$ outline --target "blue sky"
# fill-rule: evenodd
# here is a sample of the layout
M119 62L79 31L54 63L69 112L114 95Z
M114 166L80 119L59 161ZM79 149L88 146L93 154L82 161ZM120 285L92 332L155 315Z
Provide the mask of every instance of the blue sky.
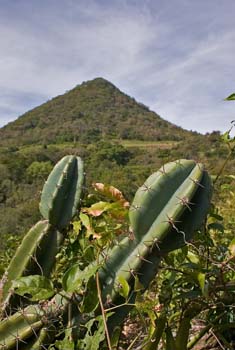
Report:
M147 105L165 119L190 130L195 130L203 133L215 130L226 131L230 126L230 121L235 119L235 103L222 101L224 97L235 91L235 24L234 20L235 10L235 0L113 0L0 0L0 127L13 120L23 113L87 80L102 76L139 101Z

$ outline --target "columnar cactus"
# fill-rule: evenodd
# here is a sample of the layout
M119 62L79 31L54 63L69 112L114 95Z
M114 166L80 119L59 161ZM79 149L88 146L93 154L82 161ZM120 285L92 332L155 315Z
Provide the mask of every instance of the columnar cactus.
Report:
M128 297L130 302L134 302L136 294L135 285L137 281L144 291L156 275L160 261L167 253L188 243L192 238L193 232L200 227L205 219L210 202L211 190L210 178L202 165L189 160L179 160L167 164L148 178L144 184L137 191L129 212L131 240L128 236L122 239L110 250L105 252L105 257L100 257L99 262L103 264L99 269L99 279L103 304L121 305L125 300L126 295L122 290L127 283L130 291ZM46 221L41 221L27 234L15 256L8 270L9 280L5 283L4 296L6 302L12 281L16 278L35 269L35 257L45 275L49 275L52 269L55 256L64 237L63 232L75 214L79 204L83 180L83 166L80 158L72 156L66 156L58 163L50 175L43 189L40 206L40 210ZM8 317L0 323L0 349L14 349L19 339L24 342L21 346L22 350L47 348L47 344L53 341L56 330L53 324L63 313L68 304L58 295L55 304L51 301L45 306L40 305L28 306L22 311ZM113 330L115 326L121 323L129 310L129 306L119 306L107 321L109 330ZM92 265L88 265L87 269L92 269Z
M3 312L10 301L12 294L11 287L12 281L19 277L32 274L41 274L48 277L53 269L55 262L55 257L65 237L63 231L72 219L75 214L80 202L84 179L83 161L78 157L71 155L63 158L58 162L49 176L44 186L41 197L40 208L41 213L46 220L40 221L27 233L12 260L3 278L2 296Z
M193 233L203 222L207 213L210 204L211 186L210 179L202 164L198 164L193 161L187 160L177 160L179 161L169 163L164 166L157 172L151 175L141 187L137 191L129 212L130 222L130 228L134 236L134 239L125 238L116 245L109 254L106 262L100 272L100 276L103 286L103 299L114 304L120 302L120 289L122 285L121 281L126 280L131 288L133 294L135 278L137 277L145 290L156 274L159 262L166 253L183 246L192 238ZM126 312L121 308L111 317L110 328L121 321ZM129 310L125 306L124 310Z

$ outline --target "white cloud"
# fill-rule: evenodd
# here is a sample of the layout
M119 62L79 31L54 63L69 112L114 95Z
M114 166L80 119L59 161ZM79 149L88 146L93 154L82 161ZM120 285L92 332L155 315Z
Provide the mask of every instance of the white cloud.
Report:
M5 9L9 14L0 20L0 77L0 89L8 94L0 99L0 126L12 118L54 96L61 94L81 82L99 76L103 76L140 101L148 105L163 117L186 128L193 129L204 132L215 129L225 130L229 122L233 106L222 102L222 98L235 90L233 76L234 66L233 59L235 52L235 33L230 7L235 7L231 0L225 9L218 0L209 0L205 7L202 0L198 4L177 0L177 7L172 7L169 1L163 2L150 0L139 3L125 0L100 2L95 0L43 1L40 6L21 0L22 7L15 5ZM204 6L202 11L199 5Z

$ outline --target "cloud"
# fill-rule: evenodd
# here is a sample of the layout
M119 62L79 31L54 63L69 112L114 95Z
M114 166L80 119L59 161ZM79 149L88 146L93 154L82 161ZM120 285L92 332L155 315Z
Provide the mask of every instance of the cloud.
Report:
M106 78L130 95L149 106L163 117L186 128L204 132L215 129L225 130L232 116L233 106L221 100L234 91L234 74L235 34L233 15L235 8L233 0L228 0L226 8L219 0L190 2L182 0L177 0L177 6L173 6L169 0L165 2L150 0L139 2L132 0L95 1L89 0L66 1L43 0L39 3L23 0L19 2L4 1L0 18L0 62L1 90L7 92L0 98L0 126L24 112L56 95L61 94L83 81L99 76Z

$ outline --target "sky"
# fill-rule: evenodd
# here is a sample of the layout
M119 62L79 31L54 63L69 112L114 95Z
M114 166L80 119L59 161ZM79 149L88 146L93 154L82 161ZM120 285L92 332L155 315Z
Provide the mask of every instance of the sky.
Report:
M186 129L203 133L219 130L223 132L229 129L231 121L235 119L235 102L227 102L223 99L235 91L235 59L235 0L62 0L0 0L0 127L15 119L27 111L58 95L62 94L85 81L98 77L103 77L111 82L124 92L146 105L165 119Z

